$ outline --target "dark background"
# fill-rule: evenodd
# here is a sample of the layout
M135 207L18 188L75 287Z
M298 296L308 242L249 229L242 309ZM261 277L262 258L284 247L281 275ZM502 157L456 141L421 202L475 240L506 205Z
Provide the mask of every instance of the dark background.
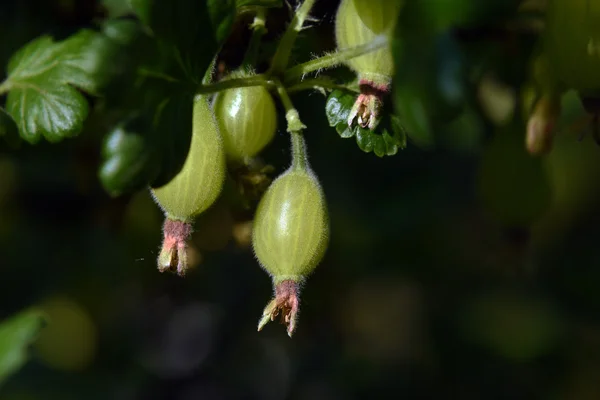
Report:
M563 101L568 112L550 156L519 164L525 154L522 125L487 130L483 134L466 132L440 147L424 150L411 143L395 156L381 159L361 151L353 139L342 139L326 123L323 95L312 93L293 96L305 124L310 160L326 194L331 218L331 242L325 259L304 286L298 330L291 340L279 324L270 324L257 334L257 321L272 292L269 276L261 270L242 234L246 217L232 212L220 202L197 223L193 246L196 268L184 279L157 271L155 261L160 246L162 215L147 191L111 200L100 185L97 176L101 138L101 116L92 116L80 137L55 144L23 145L18 151L0 147L0 318L34 304L44 307L53 319L34 348L32 360L0 390L2 400L55 399L340 399L400 397L408 399L600 399L600 293L599 212L600 150L589 136L577 142L581 128L570 128L582 112L577 97L572 93ZM39 34L66 35L103 17L101 6L93 1L27 0L0 3L0 65L5 65L12 52ZM332 19L338 2L319 1L313 15L323 16L317 26L303 35L297 52L299 61L333 47ZM289 164L289 141L282 122L276 138L263 157L280 172ZM224 63L239 63L246 35L241 22L223 53ZM268 41L277 37L285 25L287 10L272 12ZM493 134L509 130L505 137L518 138L498 145ZM524 216L526 223L507 223L511 215Z

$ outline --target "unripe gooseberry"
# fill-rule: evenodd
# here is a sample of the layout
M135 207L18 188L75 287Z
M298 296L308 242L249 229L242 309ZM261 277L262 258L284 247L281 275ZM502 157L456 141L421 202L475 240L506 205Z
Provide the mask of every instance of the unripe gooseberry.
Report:
M218 93L214 101L213 107L223 139L226 156L230 160L238 162L258 154L274 137L277 125L277 114L273 99L268 90L260 86L229 89Z
M337 46L339 50L350 48L371 42L381 35L390 36L394 29L403 1L399 0L342 0L336 14L335 31ZM383 106L383 98L389 91L394 71L394 63L390 45L383 48L361 56L350 59L346 63L358 76L361 91L348 117L348 126L352 125L356 117L361 126L374 130L379 121L379 115Z
M379 35L390 35L394 29L399 11L402 5L402 1L396 0L342 0L336 14L335 29L337 46L340 50L353 47L371 42ZM393 58L390 45L382 49L348 60L347 65L357 73L360 79L370 80L376 83L389 85L394 67Z
M187 241L192 232L191 224L195 217L210 207L218 197L222 189L225 178L225 157L223 143L215 117L209 106L206 96L195 99L193 111L193 129L190 149L185 162L180 172L168 183L162 187L151 190L154 198L165 214L163 247L158 259L158 267L161 272L175 268L180 275L185 274L186 264L185 253Z
M547 18L545 30L545 49L560 81L568 87L582 91L592 91L600 89L600 43L600 2L589 0L549 0L546 12Z
M252 241L255 254L262 267L272 276L276 294L275 299L266 307L259 325L259 330L280 312L287 326L288 335L292 335L295 327L299 301L298 297L299 285L315 268L324 256L329 240L329 222L324 194L316 177L305 160L294 160L293 165L273 182L266 192L258 205L254 221Z

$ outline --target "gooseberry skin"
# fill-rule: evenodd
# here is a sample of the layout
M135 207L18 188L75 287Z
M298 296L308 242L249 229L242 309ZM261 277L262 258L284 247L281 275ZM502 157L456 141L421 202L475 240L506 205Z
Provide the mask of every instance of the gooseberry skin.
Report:
M560 81L569 88L582 91L591 91L600 89L600 38L600 5L599 1L583 0L550 0L546 11L547 17L545 32L545 49L548 53L552 65Z
M220 92L215 98L213 107L223 139L225 152L228 159L238 161L257 155L273 139L277 126L277 116L275 104L271 95L263 86L230 89Z
M401 0L342 0L336 14L335 31L337 46L340 50L353 47L371 42L378 36L383 34L390 35L395 27L397 16L402 4ZM379 85L389 85L393 74L394 64L390 46L368 54L351 59L347 62L348 66L358 74L359 79L373 82Z
M168 219L176 221L190 222L198 215L210 207L218 197L224 184L226 167L223 143L216 120L206 98L202 97L195 100L193 112L193 131L189 153L181 170L168 184L152 190L153 197L160 206Z
M261 265L272 277L275 286L284 281L300 282L313 271L325 254L329 239L329 223L324 195L317 179L312 172L292 167L273 182L259 203L255 216L252 241L255 254Z

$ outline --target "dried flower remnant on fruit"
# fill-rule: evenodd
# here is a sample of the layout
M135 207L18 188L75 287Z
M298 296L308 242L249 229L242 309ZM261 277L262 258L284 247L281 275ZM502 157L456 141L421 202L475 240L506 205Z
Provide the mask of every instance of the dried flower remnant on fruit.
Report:
M261 331L264 326L270 321L274 321L279 314L281 318L281 323L285 325L289 337L292 337L295 330L299 306L299 293L300 287L297 282L290 280L284 280L276 285L275 290L275 297L265 308L258 325L258 331Z
M187 259L187 243L193 231L191 224L186 222L174 220L166 218L163 227L163 242L161 251L158 258L158 268L160 272L170 271L175 272L180 276L184 276L188 268Z
M529 118L527 125L526 140L526 147L529 153L533 155L539 155L548 154L552 148L555 127L557 119L560 113L560 97L548 96L543 96L537 102L533 112Z
M383 105L383 100L385 96L389 91L389 84L380 84L367 80L361 80L359 85L360 89L360 93L348 117L348 126L352 127L354 120L363 128L374 130L380 122L380 116Z

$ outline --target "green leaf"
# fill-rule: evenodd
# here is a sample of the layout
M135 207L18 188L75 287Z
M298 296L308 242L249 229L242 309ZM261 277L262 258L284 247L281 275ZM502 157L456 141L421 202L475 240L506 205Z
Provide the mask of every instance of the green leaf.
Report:
M393 94L396 111L407 128L409 137L419 145L428 147L436 141L435 136L444 131L444 125L458 116L463 110L468 96L466 72L461 49L451 32L418 35L407 28L397 30L393 48L396 67Z
M103 149L103 161L99 173L100 180L109 194L115 196L140 190L147 186L158 187L168 183L182 168L188 153L191 141L192 128L193 94L179 93L172 95L164 95L161 102L153 107L150 103L147 108L142 110L119 125L105 138Z
M329 96L326 103L326 115L330 126L335 128L341 138L349 138L355 136L359 148L365 152L373 152L379 157L396 155L398 149L406 148L406 133L399 118L391 113L389 106L384 106L383 113L380 122L374 131L359 126L355 124L349 128L347 121L351 110L356 100L357 94L340 90L334 90Z
M99 171L99 178L104 187L111 196L118 196L124 193L140 190L156 177L158 173L157 154L157 148L151 123L145 116L136 115L119 125L105 137L102 153L103 162Z
M18 146L20 142L19 137L18 129L16 124L12 117L2 108L0 108L0 136L6 141L8 145L14 148Z
M187 0L175 1L153 0L131 0L132 9L144 23L149 26L157 37L170 45L173 51L173 55L187 78L193 82L199 83L205 71L221 45L229 35L236 13L234 0Z
M246 8L258 7L273 8L279 8L283 6L283 0L236 0L236 6L238 10Z
M67 137L71 137L80 133L88 113L89 106L87 100L79 90L98 96L114 78L123 72L123 58L127 53L127 46L136 36L141 34L141 27L133 21L122 21L118 23L111 23L105 27L105 34L90 30L83 30L61 42L55 42L50 36L42 36L27 44L13 55L8 65L8 77L4 84L9 90L6 105L7 111L15 120L21 136L30 143L37 143L42 137L51 142L57 142Z
M35 339L44 322L43 314L39 310L30 309L21 312L5 320L0 323L0 386L11 375L20 369L26 362L28 358L27 348Z
M15 119L22 137L32 143L38 142L42 136L54 143L64 138L78 134L88 113L88 105L86 99L72 85L79 84L90 90L92 84L80 68L79 70L70 63L82 50L78 39L56 44L49 36L43 36L31 42L15 54L9 62L7 84L10 90L6 103L7 111Z
M102 0L102 6L107 10L110 17L118 17L130 14L132 11L131 5L129 0Z

